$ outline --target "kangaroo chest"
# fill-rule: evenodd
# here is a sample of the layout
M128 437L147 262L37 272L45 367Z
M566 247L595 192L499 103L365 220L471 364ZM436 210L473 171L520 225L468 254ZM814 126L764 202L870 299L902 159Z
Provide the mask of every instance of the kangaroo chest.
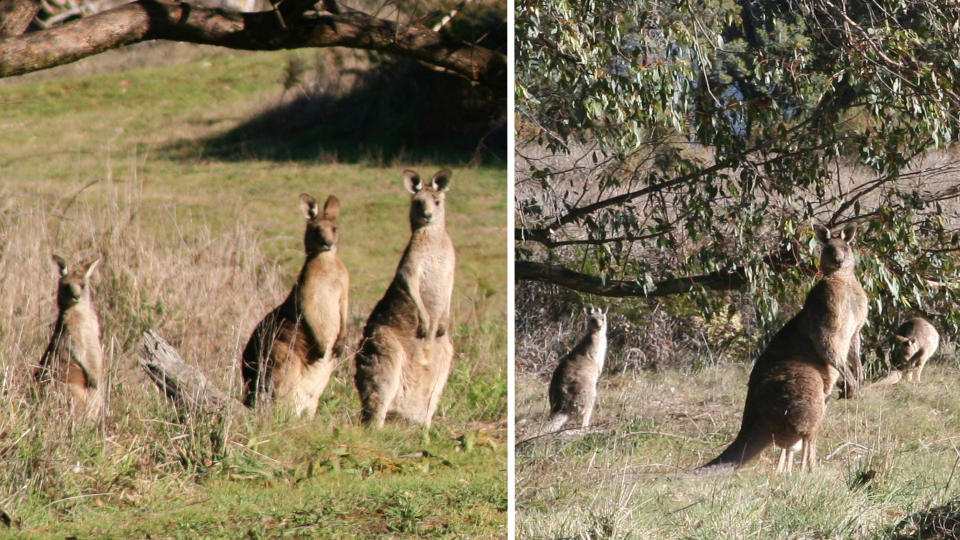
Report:
M424 245L413 245L408 262L415 266L414 271L418 279L421 298L426 309L432 314L436 314L444 310L449 303L452 287L454 268L454 253L449 241L445 236Z
M314 331L324 331L334 334L339 330L340 304L340 299L343 293L342 281L337 270L337 261L332 260L315 260L310 262L297 286L297 304L300 312L295 315L306 319L311 326L315 326Z
M841 314L844 320L842 326L844 339L852 339L862 326L867 316L868 302L866 295L856 278L848 281L843 289L845 295L843 304L846 308Z
M73 308L64 313L57 350L62 362L75 357L88 368L98 372L101 354L99 340L99 324L95 314L88 310Z
M594 338L596 343L593 349L593 357L598 369L598 373L602 372L605 360L607 345L607 340L605 335L601 335Z

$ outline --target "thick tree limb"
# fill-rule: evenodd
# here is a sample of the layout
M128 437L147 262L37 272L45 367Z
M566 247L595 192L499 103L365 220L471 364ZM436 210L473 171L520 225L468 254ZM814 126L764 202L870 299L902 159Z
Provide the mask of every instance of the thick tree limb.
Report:
M158 387L172 400L180 406L206 414L221 415L228 412L234 416L243 417L248 416L251 412L240 402L211 385L207 379L196 367L186 364L175 349L153 330L147 330L143 336L143 342L138 352L141 357L139 363Z
M400 25L356 11L335 15L285 14L283 23L276 12L237 13L179 3L166 3L156 0L139 0L110 10L42 31L0 39L0 77L7 77L57 66L141 41L166 40L223 46L236 49L265 50L339 46L380 51L403 56L446 69L471 80L498 90L506 88L506 55L475 45L451 42L425 27L416 24Z
M0 38L10 36L16 36L22 34L28 27L31 22L39 11L41 6L38 0L0 0Z
M698 287L720 291L738 289L747 283L746 277L738 269L731 272L718 272L692 277L670 279L655 283L652 290L645 290L644 286L637 281L613 280L602 280L598 277L570 270L558 265L529 261L515 261L515 275L517 280L530 280L559 285L582 292L609 297L657 297L687 293Z

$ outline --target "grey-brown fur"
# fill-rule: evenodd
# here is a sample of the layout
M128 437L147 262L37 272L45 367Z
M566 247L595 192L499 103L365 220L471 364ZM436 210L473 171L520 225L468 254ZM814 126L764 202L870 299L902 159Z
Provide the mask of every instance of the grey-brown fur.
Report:
M366 324L356 362L355 382L362 402L362 423L382 426L388 414L394 414L417 423L430 425L448 376L453 356L453 346L449 335L450 305L454 280L455 256L453 245L445 229L445 195L452 172L445 169L436 173L429 185L424 185L415 171L404 170L404 184L412 194L410 213L411 236L389 288L373 310Z
M825 407L825 400L841 374L848 371L848 360L855 355L859 359L859 343L856 339L867 315L867 298L854 273L855 255L849 244L855 237L856 228L852 225L834 234L820 226L814 226L822 247L820 266L823 277L807 295L803 308L778 332L754 366L749 381L741 428L734 442L716 458L701 468L702 472L729 470L740 466L752 459L771 443L782 449L778 471L791 469L793 452L803 448L802 468L812 470L816 463L816 442Z
M572 418L580 419L582 429L589 426L597 395L597 384L604 365L607 344L606 329L606 314L600 308L591 306L586 309L586 334L568 355L561 359L551 379L548 395L551 408L551 414L545 431L558 431Z
M100 258L71 269L61 257L54 254L53 258L59 269L60 277L58 286L57 301L59 311L52 337L34 374L41 387L51 384L66 386L73 399L72 406L76 416L91 418L99 416L103 408L103 377L104 371L99 321L91 299L90 277L99 263Z
M349 274L338 253L338 230L339 200L333 195L329 196L321 212L317 201L311 195L301 194L301 207L307 220L304 238L306 258L296 283L284 302L267 315L254 330L243 352L242 371L244 382L244 402L252 408L265 397L288 407L297 415L314 416L321 395L344 349L348 308Z
M917 317L910 320L901 325L896 332L895 338L899 343L897 356L901 363L904 376L906 380L919 382L922 371L927 361L936 351L939 344L939 335L935 327L925 319Z

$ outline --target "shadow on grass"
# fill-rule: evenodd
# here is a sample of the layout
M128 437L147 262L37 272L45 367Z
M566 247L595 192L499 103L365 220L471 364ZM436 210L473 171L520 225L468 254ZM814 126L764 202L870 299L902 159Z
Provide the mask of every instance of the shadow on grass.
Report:
M286 66L280 99L240 125L206 139L180 141L165 149L175 158L210 157L229 161L255 159L283 161L318 161L353 163L431 162L485 164L505 166L507 153L506 88L495 90L473 84L459 76L437 71L412 60L370 52L325 50L316 52L311 62L300 55L291 55ZM456 39L469 42L475 36L484 46L506 49L506 29L502 15L487 6L474 17L464 18L462 24L452 24L449 30Z
M895 525L891 534L890 538L901 540L942 540L960 538L960 500L955 500L941 506L923 510L905 518Z

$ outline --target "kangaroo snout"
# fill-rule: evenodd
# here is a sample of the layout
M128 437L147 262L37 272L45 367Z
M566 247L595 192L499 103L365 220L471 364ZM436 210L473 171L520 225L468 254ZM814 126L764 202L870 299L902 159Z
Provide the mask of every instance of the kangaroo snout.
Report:
M58 304L60 308L66 308L74 305L78 303L82 296L83 290L79 283L63 283L60 287L58 297Z
M840 249L834 246L825 246L824 249L823 266L829 269L834 269L842 267L845 259L845 253Z
M419 221L426 223L430 223L434 217L434 213L431 207L431 201L423 199L414 200L414 212Z

